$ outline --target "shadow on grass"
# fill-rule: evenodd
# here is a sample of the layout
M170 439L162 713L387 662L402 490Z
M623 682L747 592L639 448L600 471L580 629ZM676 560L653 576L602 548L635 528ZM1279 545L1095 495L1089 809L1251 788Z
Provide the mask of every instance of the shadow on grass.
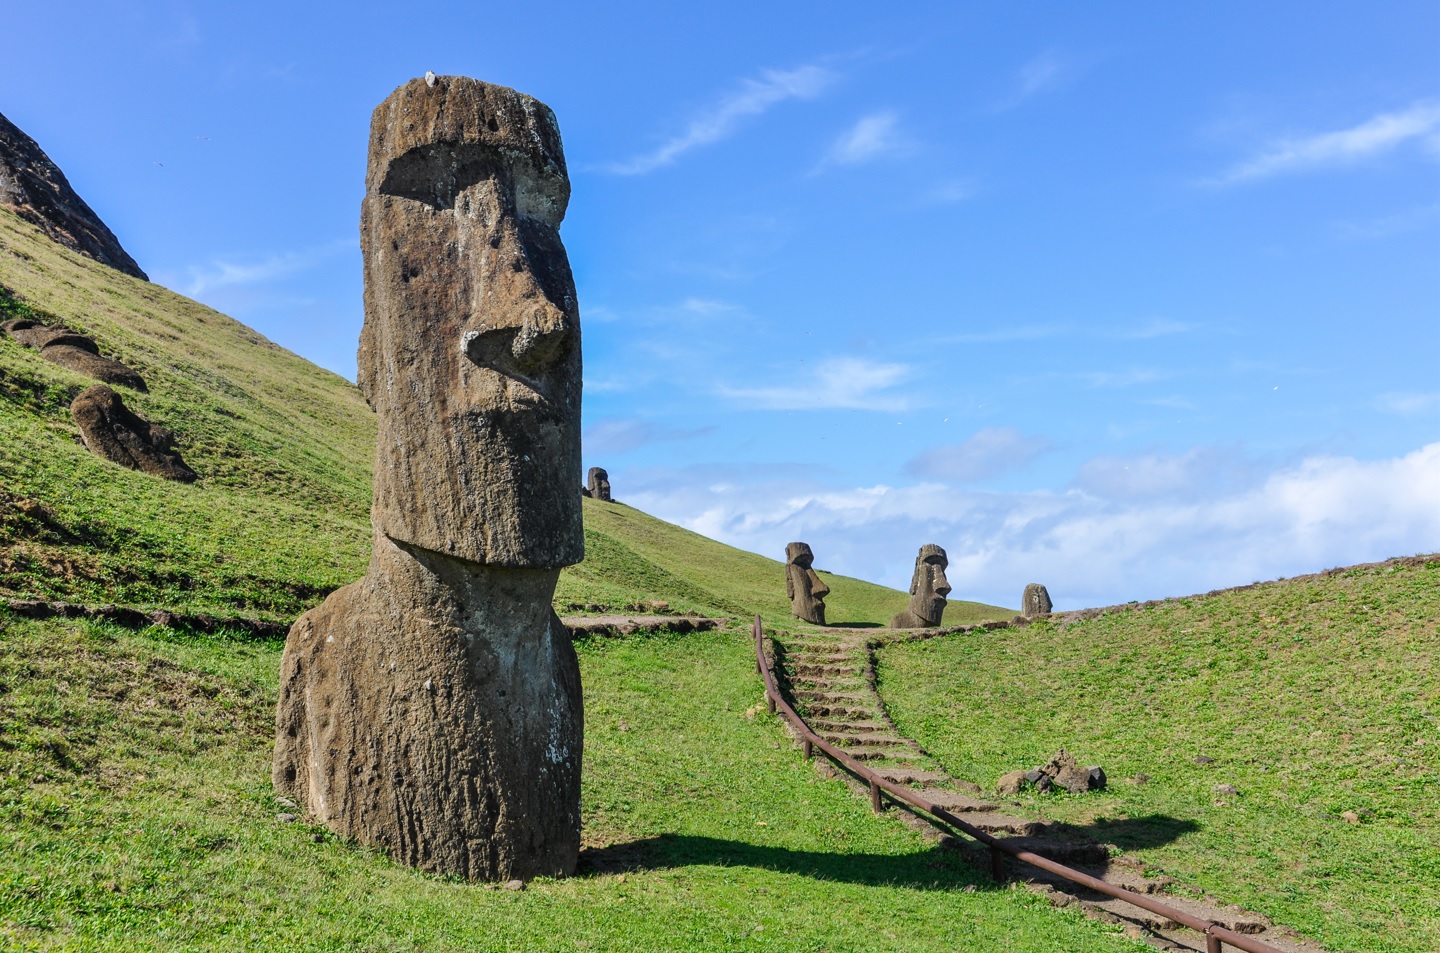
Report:
M957 834L945 844L919 853L894 855L797 850L694 835L662 834L624 843L582 850L577 873L581 876L699 866L749 867L831 881L872 885L892 885L927 890L947 890L971 886L988 889L997 886L988 876L988 849ZM1128 851L1164 845L1201 828L1197 822L1156 814L1120 820L1102 820L1090 825L1056 825L1043 837L1068 842L1109 843ZM1070 865L1091 873L1100 873L1106 865L1070 861Z
M695 835L663 834L599 848L587 848L581 851L577 874L583 877L614 873L662 870L703 866L752 868L785 874L794 874L819 880L879 886L886 885L926 890L953 890L972 886L982 890L994 886L983 873L967 863L957 852L937 846L919 853L899 855L798 850Z
M882 623L863 621L857 622L831 622L827 623L826 628L837 629L864 629L883 628L885 627Z

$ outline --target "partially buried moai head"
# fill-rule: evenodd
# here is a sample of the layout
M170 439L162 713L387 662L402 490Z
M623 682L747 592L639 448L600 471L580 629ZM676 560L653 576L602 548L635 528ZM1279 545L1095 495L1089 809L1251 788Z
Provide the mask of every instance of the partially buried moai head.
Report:
M380 419L372 518L377 529L395 540L475 562L512 567L560 567L584 557L580 502L573 489L580 470L581 351L579 317L572 274L558 231L571 192L557 125L548 106L513 90L458 76L410 80L374 111L361 230L365 285L365 319L358 359L360 388Z
M919 549L910 588L909 611L929 626L939 626L951 588L945 574L949 562L945 550L934 544L925 544Z
M825 605L823 600L830 590L819 578L813 567L813 553L810 546L803 542L791 542L786 547L787 564L786 569L787 596L792 600L792 614L797 618L825 626Z
M587 491L592 498L604 501L611 501L611 488L608 473L605 469L598 467L593 467L588 471L587 482Z

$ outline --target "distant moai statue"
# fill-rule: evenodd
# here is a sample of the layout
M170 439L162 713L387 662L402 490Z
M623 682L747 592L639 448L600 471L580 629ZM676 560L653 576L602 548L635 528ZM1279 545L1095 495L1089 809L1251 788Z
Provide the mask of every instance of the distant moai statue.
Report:
M940 626L946 603L946 598L951 590L944 571L948 568L948 559L944 549L934 544L926 544L919 548L909 592L911 596L908 608L894 616L890 622L890 627L903 629L933 627Z
M1021 614L1024 618L1031 619L1052 613L1053 604L1045 586L1037 583L1031 583L1025 587L1022 598Z
M581 347L575 288L558 229L571 193L558 128L550 108L511 89L458 77L431 77L402 85L374 111L361 224L366 310L358 357L360 389L377 415L372 558L366 575L300 617L290 630L282 662L273 769L274 787L330 829L426 871L486 881L572 874L579 850L582 701L579 666L570 636L550 607L560 568L583 559L581 503L573 488L580 469Z
M587 481L587 495L595 499L607 502L612 502L610 482L607 471L600 467L593 467L588 470Z
M792 600L792 616L819 625L825 625L825 605L823 599L831 591L819 578L813 567L813 553L810 546L803 542L793 542L786 545L786 596Z

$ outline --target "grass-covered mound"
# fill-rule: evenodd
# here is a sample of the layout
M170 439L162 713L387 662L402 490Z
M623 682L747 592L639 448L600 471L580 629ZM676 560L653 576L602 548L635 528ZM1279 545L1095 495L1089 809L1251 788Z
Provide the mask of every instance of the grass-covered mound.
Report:
M0 334L0 596L153 607L288 620L364 572L370 547L369 508L375 421L354 385L275 345L234 320L164 288L128 277L57 245L8 210L0 209L0 317L29 316L89 334L103 352L142 373L150 393L122 392L132 410L177 432L177 448L202 478L196 485L170 483L96 459L81 446L68 409L73 396L92 383ZM623 606L660 599L676 610L733 615L761 612L774 622L789 618L782 563L721 545L627 507L586 500L587 561L563 572L555 602ZM832 619L880 624L906 603L904 593L843 577L832 577ZM963 622L1003 616L1003 609L956 602L946 621Z
M959 777L990 785L1003 771L1040 765L1062 745L1087 764L1103 764L1111 781L1104 794L1021 796L1029 808L1066 821L1096 824L1103 837L1107 820L1156 816L1154 837L1115 841L1168 874L1270 916L1336 950L1429 952L1440 948L1440 652L1440 558L1428 556L1171 601L1076 622L1044 621L1025 628L974 633L888 647L880 655L881 693L898 724ZM1239 795L1216 793L1222 784L1233 784Z
M268 780L279 642L231 641L151 629L139 633L93 624L24 621L0 615L0 948L19 950L956 950L1068 951L1114 949L1117 941L1098 924L1048 906L1023 890L1000 888L890 815L876 817L838 781L821 779L762 706L748 638L742 631L581 642L587 720L583 799L586 848L577 878L534 881L521 893L423 875L302 823L280 823Z

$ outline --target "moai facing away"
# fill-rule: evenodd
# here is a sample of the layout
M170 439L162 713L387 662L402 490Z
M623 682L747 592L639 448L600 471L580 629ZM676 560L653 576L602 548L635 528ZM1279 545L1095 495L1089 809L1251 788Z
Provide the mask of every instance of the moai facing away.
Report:
M940 626L946 603L946 597L951 590L945 574L949 561L944 550L936 544L925 544L919 550L909 591L911 595L908 608L892 618L889 627L904 629Z
M372 561L365 576L299 618L289 632L282 665L273 778L276 789L333 830L426 871L494 881L573 873L579 851L582 708L578 658L550 604L560 568L583 559L581 503L573 488L580 471L581 346L573 278L558 232L570 192L556 119L544 104L512 90L460 77L428 77L401 85L373 114L361 225L366 307L358 358L360 387L379 420L374 482Z
M588 470L587 481L587 495L592 498L608 502L612 501L611 494L611 488L608 473L605 469L598 467L593 467Z
M830 590L819 578L813 567L813 553L810 546L803 542L793 542L786 545L786 592L792 603L792 616L819 625L825 625L825 605L823 600Z
M1045 586L1037 583L1033 583L1026 586L1023 592L1021 614L1024 618L1031 619L1052 613L1053 604Z

